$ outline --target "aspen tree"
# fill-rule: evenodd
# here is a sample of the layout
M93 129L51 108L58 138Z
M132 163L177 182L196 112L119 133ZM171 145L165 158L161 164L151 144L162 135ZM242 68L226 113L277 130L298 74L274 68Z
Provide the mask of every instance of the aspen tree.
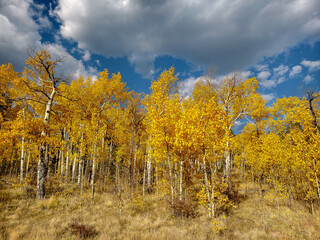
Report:
M177 93L176 83L178 79L174 75L174 68L170 68L169 70L163 71L157 81L154 81L151 86L152 93L145 98L144 104L147 111L146 118L148 125L147 131L149 135L149 139L148 143L151 149L149 152L152 152L155 160L160 162L167 161L169 169L170 184L171 192L171 199L173 204L175 191L173 176L172 150L174 139L174 130L176 114L174 110L167 107Z
M43 199L45 196L45 179L47 174L48 168L48 164L49 160L48 158L49 146L47 142L48 140L50 117L52 112L53 102L58 90L58 83L60 79L55 75L55 68L62 60L61 58L57 59L52 59L50 53L44 50L40 50L40 51L32 53L27 60L26 63L31 69L26 69L24 73L26 77L25 83L30 92L36 93L41 95L41 97L46 103L44 111L43 118L44 127L41 133L41 143L39 147L39 159L38 163L37 184L37 188L36 195L38 199Z

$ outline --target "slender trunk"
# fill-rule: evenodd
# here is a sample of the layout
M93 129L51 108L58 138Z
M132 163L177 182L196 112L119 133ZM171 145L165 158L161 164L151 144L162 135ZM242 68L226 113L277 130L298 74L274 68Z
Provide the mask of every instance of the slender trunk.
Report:
M24 147L25 139L26 138L22 137L21 146L21 151L20 166L20 183L23 184L24 174L24 166L25 156Z
M173 206L174 203L174 185L173 187L174 182L173 178L172 167L170 161L169 153L168 152L167 161L168 159L169 173L170 180L171 194L171 202Z
M110 171L112 159L113 144L111 141L109 149L109 157L107 165L107 176L109 179L110 175Z
M45 179L47 174L48 168L48 149L49 147L46 142L42 142L39 149L40 150L39 155L38 169L37 178L37 184L36 195L38 199L43 199L45 196ZM41 134L42 138L46 137L47 135L47 128L50 120L50 116L54 97L56 93L56 91L55 87L53 87L52 92L49 99L47 104L46 107L44 119L45 128L43 130Z
M155 166L155 184L158 190L158 171L159 171L158 167L158 163L156 161Z
M24 136L22 136L21 145L21 150L20 167L20 181L21 185L23 183L24 175L24 167L25 157L25 153L24 148L25 140ZM25 121L25 108L23 108L23 121Z
M231 162L232 160L229 140L227 140L227 151L225 153L225 169L226 179L228 186L228 191L231 191L232 189L231 172Z
M151 186L151 182L152 166L151 151L150 149L149 156L147 162L147 191L150 193L152 191Z
M93 161L92 165L92 169L91 186L91 203L94 204L94 200L95 184L95 176L96 160L96 155L97 147L97 143L95 143L94 146L93 158L92 163Z
M36 195L38 199L43 199L45 196L45 179L47 175L48 167L48 150L49 146L46 144L41 144L40 149L38 166L37 179L37 188Z
M144 161L143 176L143 196L145 196L145 187L146 173L146 161Z
M313 160L313 164L314 172L316 183L317 190L318 196L318 204L320 207L320 191L318 178L316 168L316 163L314 157Z
M81 183L81 179L83 176L82 177L83 173L82 175L83 169L83 161L81 157L80 156L79 160L78 175L78 183L79 187ZM81 154L79 155L81 156Z
M61 180L63 178L64 172L64 153L62 149L60 151L60 165L61 169L59 170L61 170L60 174L61 176Z
M136 151L137 153L137 149L135 149L134 154L133 170L133 185L134 189L136 185L136 170L137 156Z
M68 183L69 168L69 157L70 147L68 143L67 146L67 154L66 158L65 173L65 178Z
M175 196L177 196L178 180L178 170L177 163L175 160L174 165L174 170L173 168L174 174L174 188Z
M183 165L184 161L182 160L180 160L180 174L179 189L179 198L180 202L182 200L183 190Z
M78 184L80 187L81 183L81 179L83 174L83 169L82 171L83 166L82 153L82 149L83 139L84 137L82 132L81 139L79 154L79 160L78 158L79 162L78 175Z
M31 154L29 150L28 155L26 167L26 174L25 172L26 176L28 173L30 161L30 156Z
M75 155L74 158L72 168L72 180L71 180L73 184L75 178L76 170L77 157Z
M207 195L208 206L208 210L209 218L210 218L214 217L212 216L211 207L211 199L209 187L209 183L207 174L206 165L206 152L204 149L203 160L203 168L205 183L205 187Z

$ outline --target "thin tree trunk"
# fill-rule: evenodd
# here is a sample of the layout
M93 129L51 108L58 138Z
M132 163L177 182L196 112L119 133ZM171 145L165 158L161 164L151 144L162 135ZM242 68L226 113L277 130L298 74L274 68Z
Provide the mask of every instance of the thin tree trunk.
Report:
M38 199L43 199L45 196L45 179L47 175L48 167L48 150L49 146L46 144L42 144L40 147L39 160L38 164L37 181L37 189L36 194Z
M231 151L229 147L231 146L229 146L230 144L228 139L227 142L227 151L225 153L226 157L225 155L225 170L226 178L228 186L228 191L231 191L232 189L231 172L231 163L232 159L231 155Z
M183 165L184 161L182 160L180 160L180 174L179 189L179 198L180 202L182 200L183 190Z
M146 180L145 182L146 178L146 161L144 161L143 176L143 196L145 196L145 184Z
M151 182L152 166L151 151L152 150L150 150L147 162L147 191L150 193L152 191L151 186Z
M66 158L65 173L65 178L68 183L69 171L69 161L70 147L68 142L67 147L67 154Z
M137 153L136 155L137 149L135 149L134 154L133 170L133 186L135 189L136 183L136 171L137 157Z
M94 146L93 158L92 163L93 161L92 165L92 169L91 186L91 203L94 204L94 200L95 184L95 176L96 160L96 155L97 147L97 143L95 143Z
M72 180L71 180L73 184L75 178L76 170L77 158L75 155L74 158L72 168Z
M27 176L29 168L30 160L30 156L31 154L29 150L28 155L26 167L26 174L25 172L26 176Z
M24 170L25 154L24 149L25 139L26 138L22 137L21 146L21 151L20 166L20 184L23 184L24 174Z
M316 183L317 190L318 196L317 195L318 199L318 204L320 207L320 191L318 178L316 168L316 163L314 157L313 160L313 164L314 172Z
M25 153L24 148L25 140L24 136L22 136L21 145L21 150L20 167L20 183L23 184L24 174L24 167L25 157ZM25 108L23 108L23 119L25 122Z
M83 169L82 169L83 167L82 152L83 136L84 138L83 134L83 132L81 136L81 141L79 153L79 160L78 158L79 162L78 175L78 184L80 187L81 183L81 179L83 176L82 177L83 173Z
M49 147L46 142L42 142L39 149L40 150L39 155L38 169L37 178L37 184L36 195L38 199L43 199L45 196L45 179L47 174L48 168L48 149ZM46 106L45 114L44 119L45 128L43 130L41 134L42 138L46 137L47 135L47 128L50 120L50 116L54 97L56 93L56 91L55 87L53 87L52 92Z
M209 218L210 218L214 217L212 216L211 207L211 199L209 187L209 183L207 174L206 165L206 150L204 150L203 159L203 169L205 181L205 187L207 195L208 207L208 212Z
M169 169L169 176L170 180L171 196L171 203L173 206L174 202L174 185L173 187L174 182L173 178L172 167L170 161L169 152L167 158Z
M59 170L61 170L60 175L61 173L61 179L63 179L64 171L64 153L62 149L60 151L60 165L61 169Z

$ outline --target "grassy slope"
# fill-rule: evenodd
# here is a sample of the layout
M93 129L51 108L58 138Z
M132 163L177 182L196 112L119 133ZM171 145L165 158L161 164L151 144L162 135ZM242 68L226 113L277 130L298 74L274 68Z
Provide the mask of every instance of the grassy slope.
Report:
M261 201L257 194L253 193L241 201L236 209L232 210L226 217L221 216L217 219L220 225L226 225L227 229L215 234L212 230L212 224L206 217L205 209L199 208L200 216L192 219L177 218L173 217L166 201L159 196L149 195L139 204L134 204L130 198L124 198L124 205L120 220L118 199L111 193L97 193L94 206L90 204L90 195L85 193L80 206L79 190L75 188L62 191L43 201L34 200L33 193L19 188L15 189L6 184L0 184L0 238L5 239L79 239L79 233L81 229L92 239L185 239L320 239L320 217L318 213L312 215L302 206L298 203L293 203L292 208L271 203L266 200Z

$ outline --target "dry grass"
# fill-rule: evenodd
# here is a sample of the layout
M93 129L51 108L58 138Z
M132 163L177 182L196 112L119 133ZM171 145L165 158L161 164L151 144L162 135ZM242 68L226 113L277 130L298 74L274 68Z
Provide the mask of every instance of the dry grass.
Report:
M174 218L167 201L156 195L147 195L143 201L132 201L132 198L122 196L123 202L122 214L120 218L118 198L112 193L96 193L95 204L91 206L90 195L86 193L80 198L78 189L70 186L64 186L64 191L51 196L47 199L40 201L35 200L30 193L22 189L11 189L3 185L0 188L0 239L43 239L47 240L54 239L145 239L173 239L177 240L188 239L320 239L320 219L319 214L311 215L300 203L295 203L291 209L283 204L279 207L275 204L260 199L258 194L252 193L246 199L242 199L237 208L233 210L224 218L220 215L218 222L223 223L228 228L216 234L212 230L212 223L208 219L204 209L199 207L200 216L193 218Z

